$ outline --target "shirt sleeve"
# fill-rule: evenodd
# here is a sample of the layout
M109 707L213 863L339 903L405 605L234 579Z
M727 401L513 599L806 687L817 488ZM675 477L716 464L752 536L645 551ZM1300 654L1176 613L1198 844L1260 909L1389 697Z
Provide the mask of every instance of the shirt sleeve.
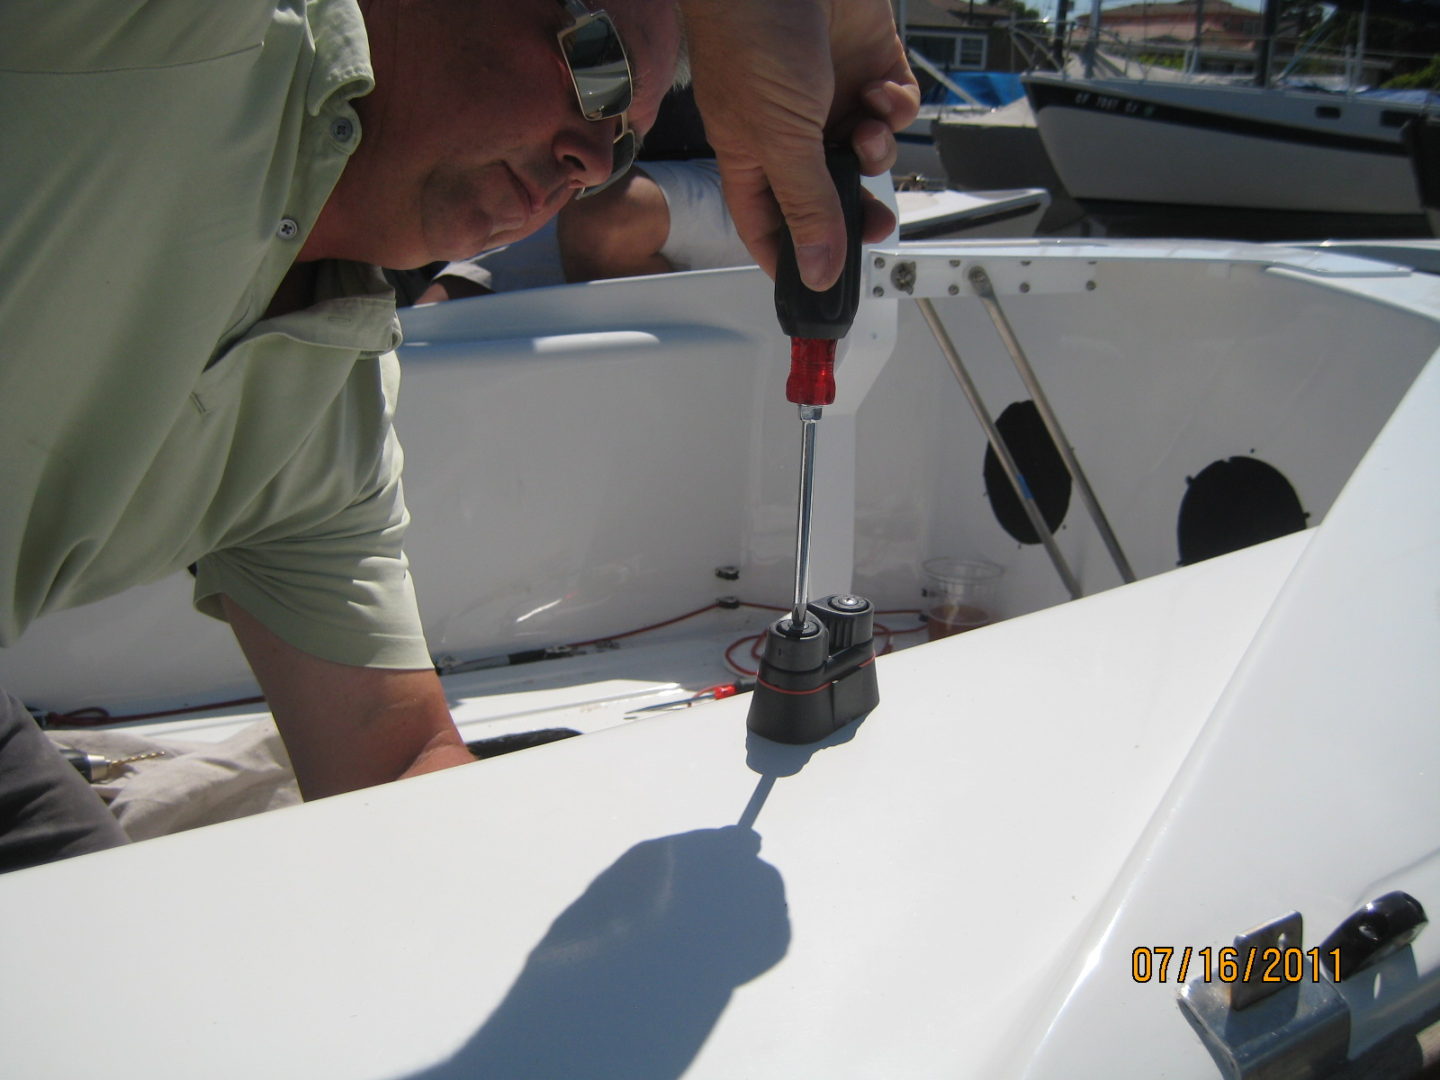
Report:
M198 560L194 600L199 611L224 620L220 597L225 594L283 640L305 652L338 663L368 667L417 670L431 666L402 540L408 520L400 477L402 454L392 429L388 436L377 483L362 497L328 519L299 533L216 551Z

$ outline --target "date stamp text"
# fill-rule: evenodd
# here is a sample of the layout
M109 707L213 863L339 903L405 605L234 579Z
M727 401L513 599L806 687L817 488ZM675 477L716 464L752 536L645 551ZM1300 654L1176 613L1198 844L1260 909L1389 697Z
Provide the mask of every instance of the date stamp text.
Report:
M1138 946L1132 952L1132 980L1138 983L1184 983L1188 981L1231 983L1251 982L1264 983L1297 983L1305 981L1320 982L1323 970L1326 977L1339 981L1340 952L1338 948L1322 952L1319 948L1278 947L1258 948L1171 946Z

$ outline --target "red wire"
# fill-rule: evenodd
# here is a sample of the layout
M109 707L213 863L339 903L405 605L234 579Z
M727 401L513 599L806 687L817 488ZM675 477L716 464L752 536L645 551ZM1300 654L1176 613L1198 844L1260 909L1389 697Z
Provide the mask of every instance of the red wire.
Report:
M699 609L659 622L618 634L608 635L598 638L569 644L569 648L577 648L619 640L665 627L699 615L719 607L719 603L712 603Z
M46 713L43 718L45 726L88 727L139 721L205 712L247 705L264 704L267 699L262 695L196 706L191 706L141 713L114 715L102 707L87 707L67 713ZM673 625L721 607L717 601L703 607L665 620L621 633L569 644L571 649L620 640ZM742 675L755 675L758 670L743 669L731 656L734 649L747 641L753 642L752 658L759 660L759 644L764 638L764 633L740 639L725 650L725 662ZM782 612L790 610L784 607L740 601L738 606L760 610Z
M734 642L725 650L724 657L725 663L734 671L744 676L752 676L758 674L758 668L750 669L743 667L732 655L737 648L747 643L755 643L752 647L752 657L758 660L758 655L754 652L754 647L765 638L765 633L743 637Z
M244 705L263 704L267 699L262 695L202 705L115 716L102 707L87 707L67 713L50 712L44 715L44 727L88 727L161 718L217 710Z
M233 707L266 703L264 695L223 701L200 706L192 706L141 713L114 715L102 707L88 707L65 713L50 712L43 715L45 727L89 727L147 720L212 711ZM627 638L666 627L718 608L719 603L712 603L699 609L659 622L621 633L570 644L571 649ZM741 601L741 606L780 611L784 609Z

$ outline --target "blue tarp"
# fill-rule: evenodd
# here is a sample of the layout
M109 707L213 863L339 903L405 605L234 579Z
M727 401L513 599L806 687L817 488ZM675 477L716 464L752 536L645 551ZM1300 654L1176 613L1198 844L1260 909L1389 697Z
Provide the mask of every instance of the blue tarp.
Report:
M963 89L982 105L996 107L1007 104L1024 96L1024 91L1018 74L1004 72L974 71L946 71L947 77ZM966 103L942 85L937 84L926 97L927 104L962 104Z

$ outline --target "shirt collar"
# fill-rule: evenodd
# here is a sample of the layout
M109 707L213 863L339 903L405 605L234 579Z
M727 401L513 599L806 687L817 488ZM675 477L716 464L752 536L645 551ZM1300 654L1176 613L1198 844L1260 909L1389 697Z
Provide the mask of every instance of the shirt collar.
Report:
M311 0L306 11L317 56L306 89L306 106L311 115L319 115L333 97L346 100L367 94L374 88L373 70L370 61L367 32L362 14L355 0Z

